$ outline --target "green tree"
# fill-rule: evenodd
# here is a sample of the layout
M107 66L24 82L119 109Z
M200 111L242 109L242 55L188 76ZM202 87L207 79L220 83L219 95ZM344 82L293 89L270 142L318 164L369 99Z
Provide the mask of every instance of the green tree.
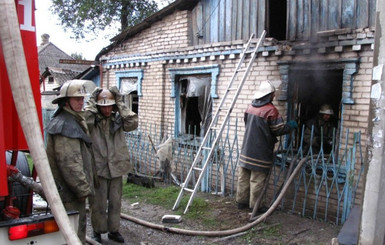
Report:
M70 56L76 60L87 60L83 57L82 53L80 53L74 52L76 53L71 53L71 55Z
M120 23L120 29L116 30L118 32L122 31L139 23L152 14L159 10L157 4L154 0L52 0L51 11L59 16L62 25L66 31L71 31L74 38L79 39L85 38L85 34L93 34L96 36L100 30L101 31L115 23Z

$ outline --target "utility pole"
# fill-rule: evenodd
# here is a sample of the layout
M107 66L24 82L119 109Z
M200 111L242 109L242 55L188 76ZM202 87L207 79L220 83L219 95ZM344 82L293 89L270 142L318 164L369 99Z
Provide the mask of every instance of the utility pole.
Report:
M358 244L371 245L384 244L385 224L385 145L385 78L384 70L385 58L385 0L377 0L376 14L375 40L373 58L373 71L370 113L369 120L370 118L369 134L370 142L368 148L368 159L366 179L364 189L364 195L362 205L362 210Z

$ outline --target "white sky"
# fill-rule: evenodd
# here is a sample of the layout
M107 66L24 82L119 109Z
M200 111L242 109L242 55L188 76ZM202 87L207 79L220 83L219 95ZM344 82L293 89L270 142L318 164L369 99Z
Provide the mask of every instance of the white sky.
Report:
M35 0L36 9L35 13L36 23L36 31L37 45L39 46L41 42L41 35L46 33L50 35L50 41L58 47L69 55L75 53L82 54L82 56L88 60L93 60L96 56L102 49L110 44L109 39L110 38L117 34L117 31L106 31L105 33L101 33L97 39L88 42L83 40L76 40L70 38L71 34L64 31L57 16L52 15L48 8L51 6L51 0ZM109 38L105 38L105 34L112 33Z

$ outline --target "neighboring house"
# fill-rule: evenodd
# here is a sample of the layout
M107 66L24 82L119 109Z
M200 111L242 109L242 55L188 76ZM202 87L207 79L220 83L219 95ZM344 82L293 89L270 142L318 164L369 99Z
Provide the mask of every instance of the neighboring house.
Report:
M42 34L42 41L38 49L38 54L39 64L41 91L43 96L42 97L43 108L51 108L53 105L49 102L57 95L60 88L63 83L74 78L88 68L91 63L92 62L80 60L76 60L49 41L49 34Z
M238 119L238 130L229 134L236 134L241 145L243 134L243 114L260 82L267 79L283 81L274 103L287 120L297 119L300 124L315 115L322 104L330 103L338 120L339 144L341 148L354 147L353 138L358 132L364 160L369 129L369 114L374 38L375 0L362 1L356 0L329 1L233 0L178 0L138 24L114 37L110 46L100 51L96 59L100 64L100 86L105 87L116 85L128 94L135 93L140 124L156 124L165 135L170 128L175 138L182 138L195 133L188 129L196 127L195 135L199 135L205 128L235 70L242 48L253 32L258 38L263 31L267 30L267 38L260 50L232 113L232 118ZM314 178L299 180L297 188L308 188L300 186L301 182L309 181L308 185L322 183L318 188L310 188L299 196L310 194L308 202L296 200L304 205L295 209L303 215L316 216L317 211L336 213L337 223L345 220L352 204L360 204L362 199L362 183L359 174L367 163L363 160L363 165L357 164L351 180L359 183L355 190L356 199L341 195L340 190L324 190L328 178L333 179L331 185L338 186L341 177L350 173L334 169L330 164L317 170ZM350 206L342 218L338 212L343 205ZM295 201L285 202L288 208L294 207ZM351 199L348 203L341 203L342 199ZM353 152L354 160L361 153ZM347 154L339 158L346 161Z

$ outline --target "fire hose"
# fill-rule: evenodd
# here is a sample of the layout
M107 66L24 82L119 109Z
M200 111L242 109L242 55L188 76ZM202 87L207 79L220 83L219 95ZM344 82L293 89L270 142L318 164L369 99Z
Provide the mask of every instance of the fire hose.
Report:
M8 75L13 96L16 108L24 134L43 187L45 193L59 227L67 243L72 245L81 244L80 240L77 236L73 226L71 224L69 218L61 201L57 188L53 188L55 184L49 165L41 132L35 102L33 97L25 55L20 32L18 18L14 0L2 0L0 3L0 38Z
M167 232L185 235L196 236L205 236L212 237L223 236L227 236L243 232L251 228L264 221L267 217L271 215L280 203L286 192L291 183L301 169L303 164L307 161L307 157L300 161L290 176L286 180L285 184L284 184L280 193L267 211L263 214L258 217L252 222L240 227L233 229L218 231L199 231L183 229L171 227L166 227L166 226L149 222L121 213L121 218L125 219L143 226Z
M42 186L36 182L31 178L29 178L23 175L16 167L9 165L7 165L7 169L8 175L10 180L15 181L30 189L31 189L36 193L40 195L44 200L47 200L44 194L44 192Z

